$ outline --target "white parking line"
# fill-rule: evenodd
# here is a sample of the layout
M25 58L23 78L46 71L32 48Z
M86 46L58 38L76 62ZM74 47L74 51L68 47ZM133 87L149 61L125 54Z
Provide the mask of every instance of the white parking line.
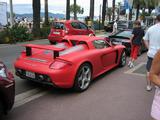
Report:
M135 73L133 72L141 67L147 63L141 63L139 64L133 68L123 73L129 74L136 75L140 76L145 77L146 75L138 73Z
M18 107L27 103L38 98L47 94L48 92L47 91L43 91L37 88L38 89L33 89L17 95L16 94L15 99L14 108Z
M28 91L22 93L15 96L15 102L13 107L15 108L25 104L29 102L38 98L47 94L47 91L44 91L40 89L36 88L37 89L32 89ZM15 69L11 69L9 70L13 72L11 73L14 73Z

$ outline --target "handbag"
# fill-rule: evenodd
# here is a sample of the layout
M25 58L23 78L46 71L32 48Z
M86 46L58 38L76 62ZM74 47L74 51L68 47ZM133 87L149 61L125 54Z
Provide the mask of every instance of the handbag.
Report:
M160 88L158 87L156 87L155 93L152 105L151 112L151 116L156 120L160 120Z

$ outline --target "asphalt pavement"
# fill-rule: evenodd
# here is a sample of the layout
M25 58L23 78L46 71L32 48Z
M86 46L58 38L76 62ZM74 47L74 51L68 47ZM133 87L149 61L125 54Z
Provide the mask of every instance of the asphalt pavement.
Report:
M145 90L146 82L145 78L145 74L146 52L137 59L136 65L134 69L130 69L126 66L122 68L116 68L102 75L94 80L88 90L82 93L76 93L71 90L61 89L57 89L47 86L39 85L39 84L23 80L15 76L16 84L16 96L14 108L10 111L8 115L3 118L5 120L151 120L150 114L150 110L152 102L154 90L152 92L148 92ZM0 58L7 66L14 73L13 63L19 55L23 49L22 44L30 43L43 44L49 44L48 40L39 40L35 41L18 44L12 45L8 45L0 46Z

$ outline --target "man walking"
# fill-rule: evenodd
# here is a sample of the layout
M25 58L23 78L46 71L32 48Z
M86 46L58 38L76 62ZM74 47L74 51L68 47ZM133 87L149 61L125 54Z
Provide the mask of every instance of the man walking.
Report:
M129 67L132 68L134 67L134 62L137 58L140 47L142 43L142 39L144 35L144 31L141 27L141 23L139 21L135 21L134 24L134 28L132 32L132 36L131 36L130 40L132 44L131 45L131 51L130 60L128 64Z
M147 71L147 84L146 89L147 91L151 91L152 89L151 83L148 76L149 76L150 69L152 64L152 61L154 57L158 50L159 48L160 50L160 13L158 16L157 14L156 20L156 24L150 27L147 31L144 37L144 41L145 45L148 49L148 54L147 52L148 59L146 67Z

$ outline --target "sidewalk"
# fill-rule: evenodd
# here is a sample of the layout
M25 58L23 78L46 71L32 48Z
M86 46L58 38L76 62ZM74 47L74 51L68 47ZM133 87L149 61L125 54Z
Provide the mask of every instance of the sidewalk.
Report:
M29 43L33 44L37 43L35 44L41 44L42 40L44 45L44 41L46 44L50 44L49 43L48 39L41 39L39 40L35 40L23 42L18 42L15 44L0 44L0 48L2 48L12 46L16 46L25 44L29 44ZM96 35L100 35L100 36L104 35L107 36L106 32L103 30L97 30L95 31Z

